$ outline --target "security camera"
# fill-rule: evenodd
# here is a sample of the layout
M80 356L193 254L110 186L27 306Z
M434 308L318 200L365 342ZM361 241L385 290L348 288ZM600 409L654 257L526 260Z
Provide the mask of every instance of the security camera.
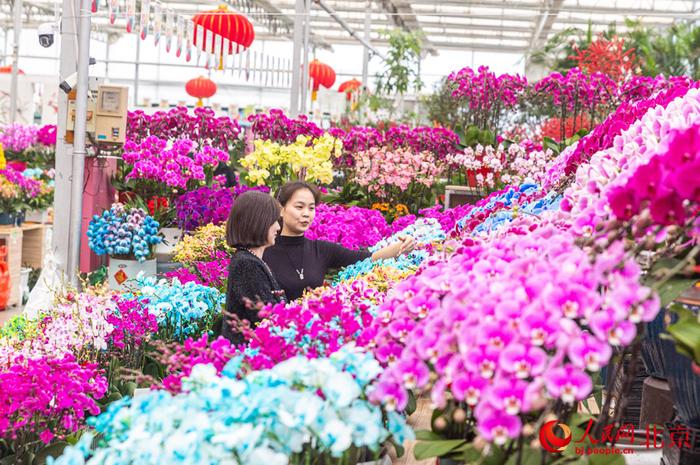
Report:
M45 48L48 48L52 46L54 42L55 32L56 34L57 27L55 23L42 23L37 29L38 36L40 45Z
M68 95L77 84L77 77L79 73L75 72L69 76L59 84L60 89L64 91ZM96 59L90 56L89 61L89 65L93 65L96 63Z

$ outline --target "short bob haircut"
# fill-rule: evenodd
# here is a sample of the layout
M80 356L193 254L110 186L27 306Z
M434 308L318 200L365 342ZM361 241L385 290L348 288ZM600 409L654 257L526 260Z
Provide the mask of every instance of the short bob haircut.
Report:
M235 248L254 248L266 245L269 228L276 222L280 220L281 207L278 201L266 193L255 191L248 191L239 196L234 202L226 226L226 240L228 245Z
M297 190L305 189L309 190L313 196L316 205L320 204L321 195L318 189L313 185L303 181L293 181L285 184L278 190L276 198L283 208L294 194Z

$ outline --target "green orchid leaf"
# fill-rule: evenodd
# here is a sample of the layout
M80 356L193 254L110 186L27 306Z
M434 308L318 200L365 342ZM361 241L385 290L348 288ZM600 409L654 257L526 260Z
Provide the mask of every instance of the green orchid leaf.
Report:
M460 439L456 439L454 440L445 440L418 442L414 447L414 455L417 460L423 460L436 457L442 457L447 455L468 441Z

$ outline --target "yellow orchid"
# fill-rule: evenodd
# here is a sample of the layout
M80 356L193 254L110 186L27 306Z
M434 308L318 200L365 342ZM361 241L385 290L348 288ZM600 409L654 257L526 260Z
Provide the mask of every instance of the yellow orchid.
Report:
M258 185L266 184L273 188L293 179L305 180L322 184L329 184L333 179L333 166L330 158L339 156L342 151L342 142L325 132L321 137L311 140L308 136L299 135L293 143L288 145L283 145L267 140L254 140L254 146L255 150L240 161L242 166L248 170L247 178L250 183Z

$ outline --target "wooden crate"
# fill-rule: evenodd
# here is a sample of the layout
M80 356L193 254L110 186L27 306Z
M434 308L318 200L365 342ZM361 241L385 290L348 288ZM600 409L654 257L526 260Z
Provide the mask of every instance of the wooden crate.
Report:
M5 245L7 248L7 255L4 260L7 262L11 280L10 284L11 288L10 297L8 301L8 306L21 305L20 280L22 261L22 244L23 232L22 228L7 226L0 226L0 245Z
M23 231L22 246L22 266L38 269L43 267L43 259L46 252L46 237L50 226L44 224L34 223L24 223L21 227Z

